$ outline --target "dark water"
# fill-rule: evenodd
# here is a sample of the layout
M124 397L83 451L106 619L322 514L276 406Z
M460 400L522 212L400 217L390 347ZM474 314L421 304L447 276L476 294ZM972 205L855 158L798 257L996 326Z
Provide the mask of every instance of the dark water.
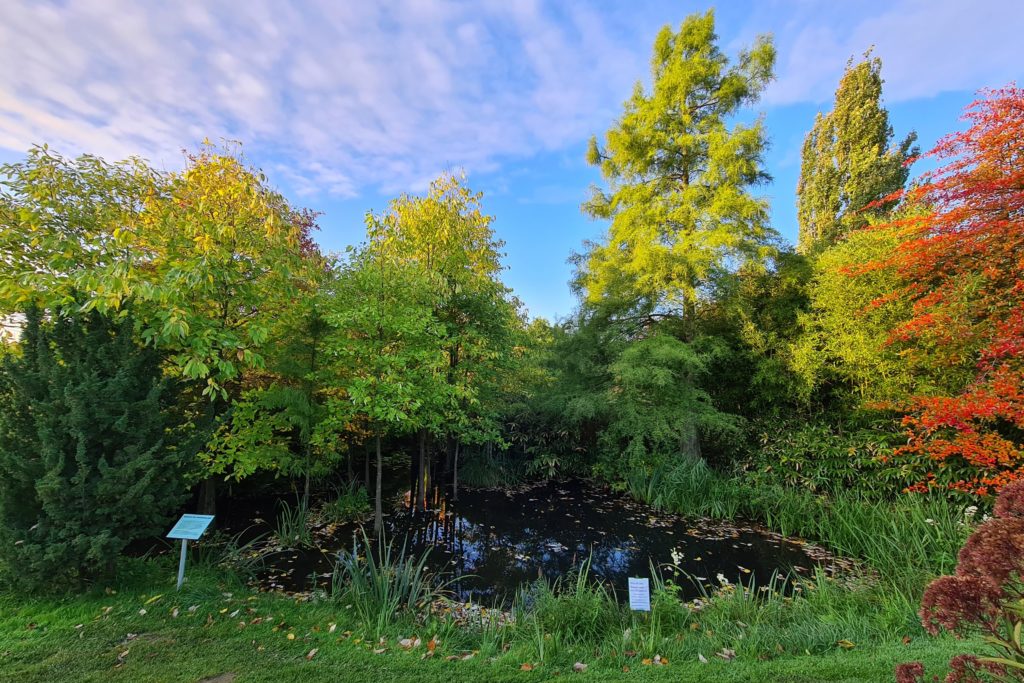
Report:
M543 576L553 580L568 573L590 557L592 574L610 584L624 598L627 576L649 576L652 561L669 578L676 578L689 598L700 594L699 584L716 588L722 580L767 585L775 571L805 573L815 563L800 544L749 528L695 521L663 515L622 495L583 481L551 482L516 493L474 490L461 491L458 502L441 501L441 508L414 515L401 504L385 517L386 534L400 545L404 537L415 550L431 547L430 567L458 577L453 589L462 599L486 602L507 601L521 585ZM356 526L322 527L315 532L318 548L282 551L268 557L268 569L259 580L268 589L305 591L329 585L333 561L339 549L351 549Z

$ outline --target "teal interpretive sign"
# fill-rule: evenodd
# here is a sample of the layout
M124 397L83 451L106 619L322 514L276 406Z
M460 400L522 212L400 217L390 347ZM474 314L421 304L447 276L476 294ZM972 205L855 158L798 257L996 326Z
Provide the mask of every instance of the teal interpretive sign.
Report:
M198 540L214 519L214 515L184 514L167 534L168 538L181 540L181 550L177 582L177 587L179 591L184 581L188 540Z
M166 537L173 539L198 540L215 517L211 515L184 514L168 533Z

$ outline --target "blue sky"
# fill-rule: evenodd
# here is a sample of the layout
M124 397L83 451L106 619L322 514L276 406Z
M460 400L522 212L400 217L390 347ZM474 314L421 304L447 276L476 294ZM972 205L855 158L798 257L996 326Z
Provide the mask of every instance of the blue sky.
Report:
M17 160L31 144L45 142L67 154L90 152L113 159L138 154L169 170L182 165L182 148L193 148L205 137L241 140L248 155L294 203L322 211L320 245L332 251L361 240L365 211L383 209L389 198L403 191L419 192L442 170L464 169L473 188L482 190L497 233L506 243L505 278L534 315L557 317L573 309L566 258L586 239L599 239L606 227L582 217L578 207L597 174L583 162L587 137L604 132L618 114L635 81L647 79L650 49L657 30L713 5L703 2L656 0L607 1L435 0L284 2L275 1L143 3L111 0L5 1L0 9L0 161ZM771 198L774 225L788 239L795 240L795 191L801 142L817 111L827 110L846 61L872 47L882 59L886 101L898 137L916 129L923 148L962 125L957 118L978 89L1024 79L1024 5L1018 0L900 0L858 3L764 0L717 3L716 15L722 48L731 55L761 33L773 33L779 53L776 78L755 110L764 112L773 145L765 161L775 181L763 191Z

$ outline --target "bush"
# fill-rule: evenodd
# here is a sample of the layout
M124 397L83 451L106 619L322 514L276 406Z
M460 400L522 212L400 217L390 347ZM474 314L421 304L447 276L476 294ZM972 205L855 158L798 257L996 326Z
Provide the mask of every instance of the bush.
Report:
M151 349L138 347L133 338L133 324L129 316L114 322L94 312L79 318L63 317L44 322L40 311L29 311L19 353L5 356L0 366L0 561L6 580L30 589L82 584L110 576L123 549L133 540L167 531L168 513L176 509L185 497L184 467L192 458L178 448L167 408L171 388L161 371L159 356Z
M323 520L328 523L340 524L355 521L366 515L370 510L369 498L366 489L355 482L351 482L347 487L340 490L334 499L324 504L320 513Z

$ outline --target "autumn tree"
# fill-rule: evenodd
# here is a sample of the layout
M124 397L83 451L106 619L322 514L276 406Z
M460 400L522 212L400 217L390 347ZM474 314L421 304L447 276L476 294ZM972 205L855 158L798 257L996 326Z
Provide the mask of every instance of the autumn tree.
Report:
M599 167L608 187L594 190L583 208L590 217L611 221L606 241L591 246L582 263L580 283L590 303L612 300L641 300L658 309L691 316L700 293L713 287L717 275L740 263L764 261L774 253L775 232L769 227L767 201L754 195L753 188L768 179L761 162L767 141L763 122L729 123L745 106L754 102L772 78L775 50L769 37L758 38L751 49L742 51L733 64L718 48L713 12L688 17L677 32L666 26L656 37L651 67L652 87L649 92L638 82L621 117L605 135L604 145L592 138L587 161Z
M920 185L906 193L907 199L929 206L929 210L888 224L884 229L900 231L902 239L890 257L878 259L861 270L868 276L879 270L892 270L907 283L879 298L878 305L907 305L912 311L907 320L893 329L890 343L914 362L925 362L938 370L970 368L960 385L919 392L911 396L905 421L910 441L901 454L920 469L920 482L914 490L941 487L985 495L1024 475L1024 259L1024 90L1014 87L987 92L967 110L968 130L943 138L929 154L945 164L924 176Z
M31 302L48 311L76 314L93 310L116 319L131 305L138 337L162 351L171 372L193 383L209 402L202 409L211 427L225 414L230 399L227 388L245 369L260 368L271 321L309 281L309 270L323 267L309 239L312 215L292 209L281 195L269 188L265 176L250 167L233 151L208 147L188 157L184 171L168 174L155 172L138 159L112 164L88 155L70 161L44 147L32 150L23 162L4 166L0 210L0 245L7 256L0 260L0 303L7 313ZM212 512L215 500L214 478L205 479L199 507Z
M909 173L907 162L917 154L916 133L910 133L896 145L893 141L893 129L886 109L881 106L882 89L881 60L868 54L856 65L851 59L837 89L832 111L826 114L819 113L803 144L801 173L797 189L799 233L799 249L807 254L835 243L838 239L885 216L893 205L893 201L879 201L904 187Z

